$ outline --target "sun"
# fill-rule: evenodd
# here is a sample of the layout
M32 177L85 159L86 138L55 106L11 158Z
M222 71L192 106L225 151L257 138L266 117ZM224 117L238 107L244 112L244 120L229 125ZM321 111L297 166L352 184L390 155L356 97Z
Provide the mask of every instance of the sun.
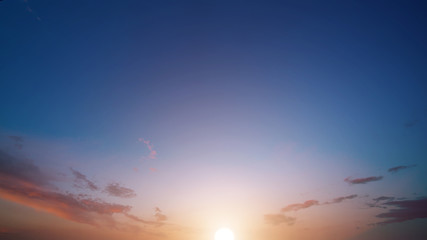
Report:
M221 228L217 230L215 234L215 240L234 240L234 235L232 231L228 228Z

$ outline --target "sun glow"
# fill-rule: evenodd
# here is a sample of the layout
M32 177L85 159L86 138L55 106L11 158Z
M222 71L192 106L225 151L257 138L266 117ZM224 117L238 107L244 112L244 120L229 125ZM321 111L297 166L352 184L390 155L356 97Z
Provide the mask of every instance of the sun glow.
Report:
M215 240L234 240L234 235L232 231L228 228L221 228L217 230L215 234Z

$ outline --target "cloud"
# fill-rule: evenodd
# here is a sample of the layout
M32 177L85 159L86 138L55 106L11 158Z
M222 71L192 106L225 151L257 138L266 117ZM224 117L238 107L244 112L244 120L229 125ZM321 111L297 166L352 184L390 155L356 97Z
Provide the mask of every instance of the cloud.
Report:
M303 203L299 203L287 205L287 206L282 208L280 212L284 213L292 211L297 211L308 208L313 206L324 205L340 203L346 200L352 199L357 197L358 195L354 194L352 195L345 196L341 197L338 197L330 201L326 202L322 204L319 204L319 201L315 200L308 200ZM289 225L293 225L295 223L296 219L295 217L289 217L284 214L266 214L265 216L264 214L264 219L267 224L276 225L280 225L281 223L285 223Z
M149 140L146 140L142 138L139 138L138 140L139 142L143 142L147 147L150 152L148 156L147 157L147 158L152 159L156 159L157 155L157 151L153 149L155 148L154 147Z
M151 225L162 225L154 221L148 221L140 218L134 215L128 213L124 213L125 216L132 220L146 224Z
M368 206L372 208L388 208L382 205L382 204L387 201L392 201L396 198L392 197L385 196L381 196L379 197L371 199L375 202L373 203L367 203L367 207Z
M130 211L131 207L126 205L107 203L98 199L84 198L71 194L67 194L51 191L29 183L21 182L14 182L9 179L2 178L0 184L0 197L4 199L30 207L38 210L42 210L65 219L81 223L84 223L96 226L107 225L114 228L116 224L113 218L111 218L113 214L126 213Z
M281 212L296 211L303 209L310 208L308 207L314 206L319 204L320 203L316 200L308 200L303 203L293 204L287 206L281 209Z
M356 194L352 194L354 195L350 195L336 198L331 201L329 201L323 204L331 204L340 203L346 200L353 199L357 197L358 195Z
M73 186L84 188L86 188L93 191L97 191L99 189L92 181L88 180L86 176L78 171L75 170L71 168L70 169L75 178L75 185Z
M136 193L132 189L120 186L118 183L112 183L108 185L107 186L104 190L108 195L118 197L125 198L129 198L136 197Z
M22 136L8 136L8 138L16 142L23 142L24 140Z
M163 214L162 213L162 212L159 207L155 207L155 212L154 216L156 217L156 221L161 222L165 221L167 220L167 216Z
M412 121L408 121L403 125L407 128L410 128L415 126L419 121L420 120L410 120Z
M31 183L42 186L49 186L49 181L53 179L53 177L43 173L39 168L29 161L23 161L16 158L0 150L0 175L3 180L5 178L9 179L13 179L18 182L26 182Z
M349 183L350 184L365 184L369 182L378 181L384 178L381 176L372 176L370 177L364 178L360 178L352 179L349 177L347 177L344 181Z
M427 198L423 198L421 199L411 200L395 201L387 202L382 204L391 207L397 207L394 209L392 209L385 213L381 213L375 217L381 218L388 219L388 220L378 223L378 224L382 224L397 223L415 219L422 218L427 218Z
M18 149L21 150L23 147L24 138L20 136L8 136L8 138L12 140L14 142L14 146Z
M372 199L376 202L385 201L391 201L395 199L394 197L382 196L381 196L377 198Z
M296 222L296 218L292 217L289 217L283 214L265 214L264 217L265 223L273 225L279 225L283 223L287 224L288 225L292 225Z
M404 166L406 165L402 165L400 166L393 167L388 169L388 172L395 173L401 170L414 167L417 165L410 165Z
M146 224L159 224L156 222L145 221L130 214L132 207L127 205L106 202L100 199L94 199L85 194L77 194L58 192L50 181L54 179L41 172L39 168L31 163L23 161L0 151L0 198L52 214L62 218L76 222L83 223L95 226L104 226L113 229L120 229L125 225L115 220L114 215L120 214ZM83 174L76 174L80 180Z

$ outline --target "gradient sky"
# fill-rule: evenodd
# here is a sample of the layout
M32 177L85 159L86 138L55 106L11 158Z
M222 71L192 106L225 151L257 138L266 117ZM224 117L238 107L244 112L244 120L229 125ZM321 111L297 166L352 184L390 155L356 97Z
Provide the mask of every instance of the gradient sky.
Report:
M309 240L427 239L427 203L427 3L421 1L128 1L2 0L0 4L0 239L105 239L212 240L216 229L226 226L233 230L237 240Z

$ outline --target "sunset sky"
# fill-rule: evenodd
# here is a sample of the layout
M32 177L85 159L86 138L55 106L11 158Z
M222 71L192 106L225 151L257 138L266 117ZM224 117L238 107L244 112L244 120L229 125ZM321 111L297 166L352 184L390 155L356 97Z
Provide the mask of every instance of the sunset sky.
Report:
M198 0L194 1L132 0L127 1L85 0L2 0L0 4L0 239L81 240L214 240L214 233L223 226L232 229L236 240L373 240L427 239L427 56L427 3L423 1L309 1L305 0L269 1Z

